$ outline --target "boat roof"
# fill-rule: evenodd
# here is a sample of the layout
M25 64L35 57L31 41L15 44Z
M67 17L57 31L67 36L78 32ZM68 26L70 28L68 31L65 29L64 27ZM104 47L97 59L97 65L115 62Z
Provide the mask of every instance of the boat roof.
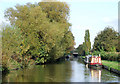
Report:
M92 57L92 55L87 55L87 57Z
M92 55L88 55L85 57L92 57ZM93 56L97 57L99 56L95 55Z

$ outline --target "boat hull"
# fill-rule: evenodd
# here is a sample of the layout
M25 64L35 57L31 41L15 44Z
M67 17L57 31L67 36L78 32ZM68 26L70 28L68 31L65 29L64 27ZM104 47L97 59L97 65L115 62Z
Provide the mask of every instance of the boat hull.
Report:
M102 65L97 64L93 65L90 65L90 62L88 65L89 68L99 69L102 68Z
M98 69L102 68L102 63L101 65L99 64L91 64L91 63L84 60L85 65L88 65L89 68Z

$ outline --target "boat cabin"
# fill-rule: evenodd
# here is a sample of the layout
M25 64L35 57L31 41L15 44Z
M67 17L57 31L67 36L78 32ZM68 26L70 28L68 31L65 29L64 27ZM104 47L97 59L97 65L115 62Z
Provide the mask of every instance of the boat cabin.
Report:
M92 55L88 55L86 56L84 61L87 63L89 63L91 60Z
M84 61L86 65L87 64L90 66L102 66L100 54L99 56L95 56L89 55L87 56L86 56Z

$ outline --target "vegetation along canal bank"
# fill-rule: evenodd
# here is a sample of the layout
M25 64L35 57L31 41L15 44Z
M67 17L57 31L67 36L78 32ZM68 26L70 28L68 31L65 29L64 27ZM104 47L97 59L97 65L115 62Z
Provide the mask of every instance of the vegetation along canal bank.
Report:
M32 65L39 64L43 64L50 63L54 62L65 55L70 53L70 52L74 47L74 37L69 28L70 28L71 24L68 22L69 14L69 7L67 3L58 1L58 2L55 3L51 2L40 2L35 4L31 4L29 3L25 5L16 5L15 8L8 8L5 12L5 17L8 18L11 24L10 26L3 25L2 27L3 29L1 33L2 33L2 67L4 71L6 70L19 69L31 66ZM52 11L51 9L52 7Z
M75 40L71 30L72 23L69 22L70 14L70 9L69 5L65 2L55 1L57 2L42 2L43 0L42 1L34 4L30 3L27 3L23 5L16 5L15 7L6 9L5 14L5 18L9 19L10 24L8 25L1 24L0 37L3 40L0 43L2 46L2 54L0 58L2 58L2 62L0 65L0 76L1 78L1 71L2 73L2 79L0 78L0 83L3 82L119 82L120 77L119 73L115 74L117 72L119 72L120 70L119 65L117 68L117 66L120 62L120 45L119 47L120 43L118 40L120 40L120 33L114 30L114 28L110 27L105 27L105 29L98 33L99 34L95 37L93 46L91 46L90 35L89 29L85 30L84 42L81 44L76 48L74 47L75 43ZM105 69L96 69L88 68L88 66L84 64L80 58L81 57L85 58L88 55L98 55L100 54L102 61L102 65L103 63ZM74 51L78 53L79 54L74 56ZM114 72L115 70L115 73L110 73L113 72ZM109 69L111 72L108 71Z
M103 68L120 75L120 64L119 66L120 60L120 55L119 51L120 52L119 48L120 46L119 47L120 34L113 29L114 28L106 27L105 29L98 34L94 40L94 44L92 49L88 49L88 44L87 42L89 41L86 41L86 35L88 39L87 40L91 39L89 38L90 36L89 34L85 34L85 43L84 41L82 45L79 45L79 46L76 50L80 56L84 59L87 55L91 55L93 56L97 55L98 56L100 55L102 60ZM90 42L89 43L90 45Z

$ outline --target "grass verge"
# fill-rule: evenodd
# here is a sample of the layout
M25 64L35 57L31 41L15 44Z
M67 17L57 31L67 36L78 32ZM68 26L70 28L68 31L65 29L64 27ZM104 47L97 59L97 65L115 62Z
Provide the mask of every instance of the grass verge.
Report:
M114 61L112 61L102 60L102 64L112 68L116 69L120 71L120 62Z
M84 59L86 56L79 56Z

